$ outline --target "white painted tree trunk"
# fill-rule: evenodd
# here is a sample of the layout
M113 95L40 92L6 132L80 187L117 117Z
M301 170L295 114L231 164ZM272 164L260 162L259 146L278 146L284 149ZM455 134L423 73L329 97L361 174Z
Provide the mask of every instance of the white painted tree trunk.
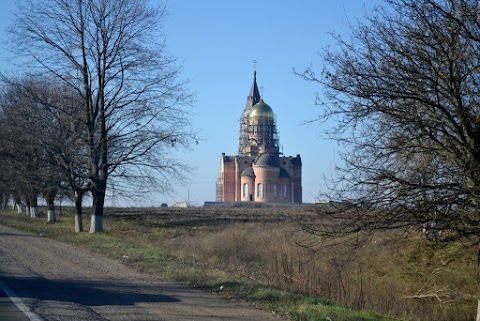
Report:
M47 223L52 223L56 222L56 219L55 210L48 210L47 213Z
M103 215L91 215L90 233L103 232Z
M85 192L82 190L75 190L75 207L76 211L75 218L75 232L79 233L83 231L83 217L82 206L83 196Z
M76 214L75 215L75 232L77 232L78 233L83 231L83 215L79 215L78 213Z
M476 321L480 321L480 300L479 298L477 305L477 312Z
M18 213L20 214L24 212L26 210L24 205L20 203L18 203L15 205Z
M35 218L39 217L39 210L37 206L34 206L30 207L30 216L33 218Z

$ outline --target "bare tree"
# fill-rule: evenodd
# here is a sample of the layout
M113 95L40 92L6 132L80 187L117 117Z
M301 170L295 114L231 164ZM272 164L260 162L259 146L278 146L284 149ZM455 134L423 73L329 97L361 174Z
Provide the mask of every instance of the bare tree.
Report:
M35 136L38 128L35 118L30 111L36 109L27 98L21 95L17 95L12 88L2 97L2 153L5 169L8 173L7 180L12 190L15 190L19 198L23 198L28 215L34 217L38 217L37 198L40 192L39 188L41 161L41 149L36 142Z
M330 133L347 147L343 156L344 164L338 197L348 199L353 204L387 208L396 213L382 218L374 218L375 226L383 228L419 225L435 219L456 232L458 236L476 236L480 232L478 223L480 218L476 215L480 193L480 108L478 92L480 57L476 53L480 45L480 22L476 21L479 5L476 1L460 0L427 0L420 3L409 0L388 0L388 10L379 9L366 23L352 30L352 39L347 41L337 37L340 51L325 51L325 68L319 78L311 68L302 74L307 80L321 83L326 90L327 101L319 101L325 108L321 118L340 120ZM432 208L438 213L432 218Z
M58 143L64 138L59 135L61 127L60 127L58 110L50 107L63 103L61 98L63 94L53 82L45 79L41 82L26 78L19 81L9 80L4 80L4 92L1 98L2 116L1 141L2 139L3 170L7 169L9 173L6 186L23 194L32 216L38 217L37 199L40 195L45 198L48 209L47 222L52 224L56 220L54 203L58 192L67 182L67 176L57 164L57 157L65 152Z
M436 231L449 229L453 240L460 238L478 246L480 238L480 85L480 3L475 0L386 0L384 4L352 28L349 40L335 35L338 47L324 50L324 69L318 74L310 67L301 74L306 80L321 84L325 91L325 98L318 97L318 103L324 107L320 119L334 119L338 125L329 133L344 145L343 162L331 198L346 200L349 206L334 206L323 215L325 222L308 228L311 232L330 235L341 235L361 231L374 231L378 229L417 228L427 227Z
M173 58L167 54L160 30L166 8L152 8L147 0L24 0L18 7L15 23L10 32L19 51L34 60L36 67L63 81L68 86L74 89L82 98L82 116L85 121L85 130L83 138L87 151L89 188L93 201L93 208L90 232L103 231L103 211L108 179L113 173L125 177L135 175L155 182L157 177L151 172L168 173L178 173L182 168L176 163L170 162L167 153L172 146L187 145L193 138L185 108L191 97L179 79L179 70Z

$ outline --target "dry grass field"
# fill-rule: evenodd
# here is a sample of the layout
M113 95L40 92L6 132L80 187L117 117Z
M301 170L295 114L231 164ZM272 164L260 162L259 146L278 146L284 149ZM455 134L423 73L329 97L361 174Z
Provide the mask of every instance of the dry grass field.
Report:
M119 220L136 221L141 227L157 229L161 241L167 251L184 260L205 264L269 285L318 297L322 299L360 309L370 310L399 318L425 320L473 320L476 307L475 294L478 288L476 277L477 267L475 252L461 244L434 243L426 240L422 234L414 231L407 234L403 231L378 233L366 244L359 248L338 240L322 240L305 232L299 227L298 220L305 219L313 220L316 214L308 207L215 207L201 208L151 210L112 210L106 216L114 222Z
M143 271L160 274L167 278L187 282L194 286L217 292L225 297L247 300L264 308L273 310L293 320L324 320L328 316L335 320L414 320L457 321L474 319L478 289L476 251L460 243L452 244L428 241L419 231L378 232L360 247L352 245L351 240L327 240L304 232L300 227L300 220L314 223L317 213L307 206L281 207L230 206L202 208L108 208L105 217L106 234L92 235L87 233L73 234L72 214L60 214L58 223L51 225L10 212L3 212L1 220L15 227L26 229L68 242L85 246L120 260ZM224 285L225 291L219 292L220 285Z

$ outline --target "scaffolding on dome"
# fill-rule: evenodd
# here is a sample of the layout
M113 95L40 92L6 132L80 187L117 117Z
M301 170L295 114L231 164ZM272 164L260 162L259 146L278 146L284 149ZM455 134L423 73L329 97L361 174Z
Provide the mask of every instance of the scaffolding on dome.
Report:
M246 156L257 156L265 152L279 154L279 136L276 127L275 118L264 118L264 117L252 119L248 117L244 118L242 116L240 130L239 155Z

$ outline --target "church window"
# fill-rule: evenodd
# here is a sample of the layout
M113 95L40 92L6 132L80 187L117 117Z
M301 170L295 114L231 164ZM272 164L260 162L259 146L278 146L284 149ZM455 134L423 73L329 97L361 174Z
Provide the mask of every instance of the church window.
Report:
M249 193L249 185L246 183L244 183L243 186L243 197L248 197Z
M257 187L257 197L262 198L263 198L264 191L263 190L263 184L261 183L259 183Z
M277 185L275 184L273 184L273 197L276 198L277 196Z
M283 189L284 194L284 198L288 198L288 187L286 183L284 186L284 191Z

